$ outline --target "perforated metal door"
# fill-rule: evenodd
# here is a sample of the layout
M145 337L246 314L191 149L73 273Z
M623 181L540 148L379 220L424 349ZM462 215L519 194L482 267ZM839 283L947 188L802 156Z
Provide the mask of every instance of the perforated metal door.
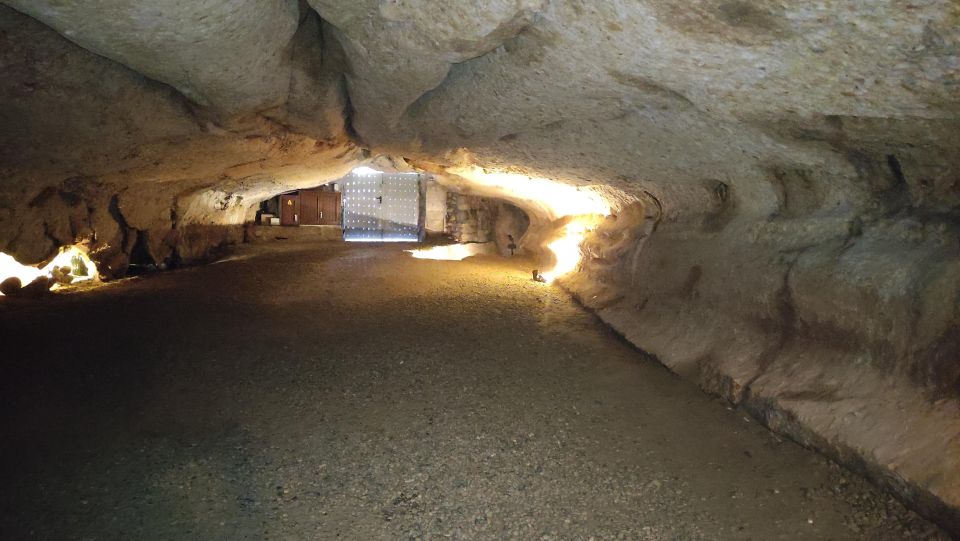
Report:
M417 174L383 174L381 216L384 241L418 241L419 187L419 179Z
M380 223L379 211L380 191L382 182L381 175L357 175L351 174L344 178L342 185L343 201L344 239L348 241L377 240L382 240L382 229Z
M418 241L419 189L419 176L415 174L378 174L349 174L342 182L343 200L344 238L348 241Z

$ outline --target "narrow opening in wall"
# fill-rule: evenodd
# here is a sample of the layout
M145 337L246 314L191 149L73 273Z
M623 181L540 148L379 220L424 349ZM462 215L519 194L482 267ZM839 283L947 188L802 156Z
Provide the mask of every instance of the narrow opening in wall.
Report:
M148 244L148 232L139 230L136 233L136 240L130 255L130 262L127 272L127 276L135 276L149 273L157 270L156 262L150 254Z

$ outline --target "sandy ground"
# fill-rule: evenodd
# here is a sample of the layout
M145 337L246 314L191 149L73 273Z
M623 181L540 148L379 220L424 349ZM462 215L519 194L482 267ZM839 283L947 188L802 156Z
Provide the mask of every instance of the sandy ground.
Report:
M557 288L530 281L528 261L487 257L457 262L414 260L399 245L281 244L242 246L231 259L208 266L127 280L88 292L58 295L42 301L0 298L0 340L3 345L1 538L5 539L602 539L940 539L939 531L864 481L791 442L779 439L736 410L683 382L621 341Z

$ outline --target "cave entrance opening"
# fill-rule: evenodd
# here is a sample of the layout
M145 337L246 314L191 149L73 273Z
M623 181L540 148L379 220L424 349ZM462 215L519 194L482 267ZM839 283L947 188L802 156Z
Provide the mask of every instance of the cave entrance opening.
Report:
M421 205L424 200L421 193L423 185L419 173L389 173L360 169L353 172L342 179L344 240L351 242L416 242L422 239L423 231Z

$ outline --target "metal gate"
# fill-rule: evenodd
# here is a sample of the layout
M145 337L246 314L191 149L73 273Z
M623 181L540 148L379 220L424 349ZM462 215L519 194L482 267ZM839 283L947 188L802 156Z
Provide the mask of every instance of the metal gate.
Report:
M392 174L384 173L356 174L352 173L342 180L343 203L344 239L350 241L399 242L419 241L419 174Z

